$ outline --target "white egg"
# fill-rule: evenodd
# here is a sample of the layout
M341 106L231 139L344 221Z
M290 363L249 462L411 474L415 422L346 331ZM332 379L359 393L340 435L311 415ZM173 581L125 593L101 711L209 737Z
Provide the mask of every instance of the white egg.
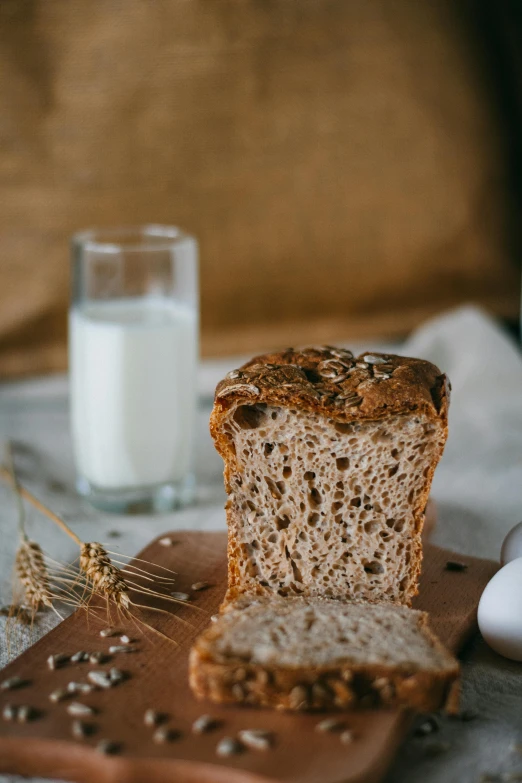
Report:
M500 558L501 566L517 558L522 558L522 522L520 522L508 533L503 542L501 549L501 554Z
M499 654L516 661L522 661L522 556L510 562L499 570L486 586L481 597L478 608L478 625L483 636L488 645Z

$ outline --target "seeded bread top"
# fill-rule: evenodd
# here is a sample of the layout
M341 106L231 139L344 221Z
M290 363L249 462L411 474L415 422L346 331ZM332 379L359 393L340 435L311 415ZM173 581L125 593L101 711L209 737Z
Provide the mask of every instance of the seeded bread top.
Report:
M435 365L423 360L388 354L365 352L356 358L350 350L328 346L323 346L263 355L255 357L240 368L229 373L216 387L213 423L234 403L241 402L248 405L263 403L296 407L325 415L338 420L351 421L383 418L389 415L423 412L446 423L449 398L449 384L447 378Z

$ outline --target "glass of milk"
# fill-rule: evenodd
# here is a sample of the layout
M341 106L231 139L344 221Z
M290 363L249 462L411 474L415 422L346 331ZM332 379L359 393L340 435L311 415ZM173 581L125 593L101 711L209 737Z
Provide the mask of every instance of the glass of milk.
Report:
M69 326L69 354L71 429L78 479L78 490L98 508L115 512L166 511L190 501L194 492L193 455L196 402L196 375L198 351L198 248L196 240L175 227L149 225L137 228L84 231L75 235L72 241L72 296Z

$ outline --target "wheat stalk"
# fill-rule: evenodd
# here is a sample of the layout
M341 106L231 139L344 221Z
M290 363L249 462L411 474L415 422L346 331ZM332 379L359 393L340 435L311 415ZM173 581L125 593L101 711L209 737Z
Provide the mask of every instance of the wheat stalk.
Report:
M25 537L22 541L17 551L15 561L15 569L19 580L24 588L25 604L30 607L33 615L43 606L53 609L53 594L51 588L49 576L42 551L38 543Z
M144 606L131 600L129 593L133 590L146 596L154 597L172 603L187 605L185 602L137 583L136 578L151 581L149 577L131 570L144 571L133 564L125 564L123 569L118 568L111 559L107 550L99 542L83 542L58 515L48 508L28 490L18 483L13 470L0 466L0 477L10 480L20 498L24 498L57 525L78 544L80 551L79 565L81 571L92 588L92 592L114 601L118 609L130 610L131 607L165 613L161 608ZM66 584L78 586L77 580L71 579L69 569L62 569L66 575L60 579ZM157 577L160 582L171 581L165 577ZM188 624L181 618L177 618L182 624ZM203 611L197 607L191 607L196 611ZM161 567L172 575L171 570Z
M129 594L129 587L122 575L122 571L112 563L108 553L101 544L94 542L80 544L80 568L91 582L94 590L114 600L117 606L125 609L129 608L130 601Z

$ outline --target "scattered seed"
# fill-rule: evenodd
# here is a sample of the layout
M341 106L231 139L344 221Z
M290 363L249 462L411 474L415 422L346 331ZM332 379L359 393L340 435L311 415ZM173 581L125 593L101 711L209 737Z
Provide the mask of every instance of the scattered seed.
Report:
M2 716L5 721L11 722L16 720L18 708L14 705L6 704L3 709Z
M334 732L339 731L345 727L345 722L335 718L328 718L323 720L316 724L315 729L318 732Z
M126 645L114 645L108 648L111 654L122 653L132 653L138 650L134 647Z
M152 709L147 709L144 714L144 724L149 727L156 726L163 721L164 717L161 713L156 711Z
M166 726L161 726L154 731L152 738L155 744L162 744L173 741L181 736L179 731L170 728Z
M3 681L0 686L0 690L12 690L16 689L21 688L29 684L29 681L17 676L14 676Z
M220 616L215 614L210 617L210 621L214 623L218 621Z
M344 730L340 735L340 740L342 744L347 745L351 744L354 740L354 735L352 731L350 730Z
M186 593L175 591L170 593L171 597L175 598L177 600L181 601L186 602L190 601L190 595Z
M49 700L54 703L60 702L68 697L68 691L63 689L57 689L49 694Z
M272 736L271 732L255 729L248 729L239 731L238 736L240 741L248 748L254 750L268 750L272 744Z
M36 716L35 710L30 706L26 705L22 705L17 708L16 720L20 723L26 723L34 719Z
M210 583L206 581L199 581L201 582L196 582L191 586L191 590L195 591L196 592L204 590L210 587Z
M234 738L228 737L223 737L219 742L216 747L216 754L222 757L226 757L238 754L242 752L243 747L239 741Z
M308 694L307 689L303 686L299 685L294 687L291 691L289 695L289 704L292 709L297 709L297 710L306 708L308 701Z
M79 651L72 655L70 658L71 663L78 663L86 661L90 658L88 653L83 651Z
M468 567L468 565L460 561L456 561L448 560L445 566L445 570L449 571L460 572L465 571Z
M89 735L89 725L79 720L74 720L71 725L71 732L74 738L78 739L82 739Z
M173 542L171 538L167 537L162 537L164 538L159 539L158 543L162 546L167 547L173 546Z
M116 636L120 634L122 632L117 629L115 629L111 627L108 627L101 630L100 629L99 635L104 638L109 637Z
M94 686L88 683L70 682L67 686L67 691L71 694L80 693L84 694L92 692L94 690Z
M94 665L106 662L109 657L105 652L98 651L90 654L89 657L89 663Z
M60 667L70 660L68 655L63 654L58 654L52 655L47 659L47 664L49 669L54 670Z
M219 725L219 721L208 714L204 714L194 721L192 725L192 732L196 734L200 734L205 733L214 729Z
M439 723L434 717L430 716L417 726L414 732L414 736L418 737L422 737L427 736L436 732L439 730Z
M93 715L95 712L94 708L79 702L73 702L67 706L67 711L71 716L76 717L84 717Z
M87 676L88 680L95 685L101 688L106 689L111 688L113 684L109 674L103 671L94 670L89 672Z
M95 750L99 753L107 755L117 754L121 748L120 744L110 740L103 739L99 741L95 747Z
M120 642L125 645L126 645L130 644L133 640L127 635L122 635L120 638Z
M114 667L110 669L109 674L110 680L113 685L116 685L125 680L127 675L123 672Z

